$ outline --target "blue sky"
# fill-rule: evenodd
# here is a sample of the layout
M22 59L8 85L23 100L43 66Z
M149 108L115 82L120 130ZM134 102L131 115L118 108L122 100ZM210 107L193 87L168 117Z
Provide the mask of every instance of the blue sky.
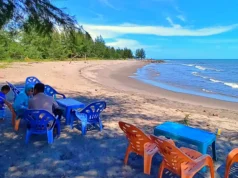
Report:
M238 13L237 9L238 5L238 0L148 0L53 0L54 4L61 8L66 8L66 12L74 16L80 25L83 25L84 29L90 33L93 38L97 36L102 35L107 45L122 48L126 47L130 48L134 51L138 48L145 48L147 57L161 59L224 59L228 58L231 59L238 58Z

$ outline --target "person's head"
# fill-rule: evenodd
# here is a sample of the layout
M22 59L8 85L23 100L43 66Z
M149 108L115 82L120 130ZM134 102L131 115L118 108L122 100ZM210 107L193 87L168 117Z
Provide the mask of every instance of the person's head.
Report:
M25 88L25 92L27 95L28 96L32 96L33 94L34 85L30 83L28 84L26 84Z
M4 85L3 87L2 85L1 92L4 93L5 95L10 91L10 87L8 85Z
M35 83L34 91L34 95L38 94L39 93L44 93L45 87L46 86L42 83L37 83L36 85Z

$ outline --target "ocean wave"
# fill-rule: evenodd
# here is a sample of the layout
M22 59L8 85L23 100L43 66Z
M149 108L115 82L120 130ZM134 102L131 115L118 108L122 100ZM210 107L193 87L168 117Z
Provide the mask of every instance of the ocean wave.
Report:
M194 64L182 64L182 65L191 67L196 65Z
M235 89L238 89L238 83L232 83L226 82L223 84L231 87Z
M192 75L206 79L210 78L202 75L201 75L197 72L192 72Z
M236 89L238 89L238 83L234 83L226 82L218 80L212 79L212 78L209 80L215 83L222 83L222 84L230 87Z
M223 81L217 80L216 79L201 75L197 72L192 72L192 75L203 78L203 79L207 79L214 83L222 83L224 85L232 87L230 88L238 89L238 83L232 83Z
M212 93L212 91L204 89L201 90L208 93Z
M202 71L207 70L207 68L200 66L195 65L197 66L194 67L200 70L204 70Z
M198 65L194 64L183 64L181 65L192 67L194 67L198 69L203 71L208 70L219 72L223 71L218 69L212 68L210 68Z
M202 71L207 70L209 70L219 72L223 71L221 70L220 70L213 68L209 68L197 65L194 67L200 70L204 70Z
M211 78L209 80L215 83L222 83L224 82Z

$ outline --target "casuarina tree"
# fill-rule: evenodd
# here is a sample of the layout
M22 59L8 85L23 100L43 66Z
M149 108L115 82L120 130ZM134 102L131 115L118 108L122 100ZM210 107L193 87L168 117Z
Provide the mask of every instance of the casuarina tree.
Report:
M75 29L76 22L73 17L63 11L63 9L58 8L51 3L50 0L0 0L0 29L5 27L9 30L14 30L18 29L23 28L27 31L30 27L34 26L37 31L41 33L47 33L52 31L56 27L62 27L65 29Z

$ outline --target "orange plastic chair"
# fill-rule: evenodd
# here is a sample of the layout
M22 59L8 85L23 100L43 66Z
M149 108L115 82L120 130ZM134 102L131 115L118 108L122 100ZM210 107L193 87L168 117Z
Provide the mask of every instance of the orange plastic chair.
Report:
M191 178L200 170L205 166L209 166L211 175L212 178L216 177L215 176L214 167L212 158L208 155L203 155L200 153L194 150L182 147L181 148L177 148L174 143L165 138L158 137L151 135L151 139L157 146L159 150L159 153L163 156L163 160L160 166L159 171L158 178L162 178L164 169L166 169L177 175L181 176L181 178Z
M158 152L158 150L157 146L153 143L151 141L150 137L147 135L142 131L133 125L123 122L120 121L119 124L120 128L123 130L126 135L126 136L128 139L129 143L124 160L124 164L127 164L129 155L132 151L133 152L143 157L144 157L144 173L150 175L152 158L153 158L154 154Z
M233 163L238 162L238 148L234 149L228 154L226 162L226 165L225 178L228 178L229 176L230 169Z

